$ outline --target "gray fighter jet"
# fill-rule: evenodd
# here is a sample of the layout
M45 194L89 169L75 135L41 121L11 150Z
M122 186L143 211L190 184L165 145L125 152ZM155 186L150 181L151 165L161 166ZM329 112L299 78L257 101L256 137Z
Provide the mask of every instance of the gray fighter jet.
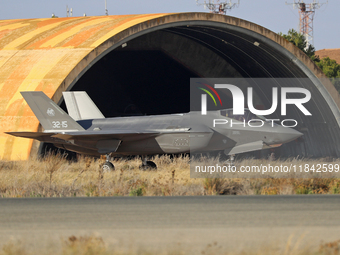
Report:
M222 110L211 112L206 116L202 116L200 112L192 112L181 114L149 116L125 117L105 118L85 92L64 92L64 97L70 116L66 113L55 103L42 92L20 92L44 128L44 132L7 132L7 134L19 137L35 139L43 142L52 143L57 147L82 154L95 156L106 155L106 162L103 166L103 170L113 170L114 166L110 161L111 157L120 157L138 155L142 157L143 167L156 168L155 163L146 160L150 155L163 154L199 153L205 152L224 151L225 155L230 155L276 147L296 139L303 134L293 129L284 127L264 120L264 126L256 128L240 125L244 121L262 118L247 111L244 116L232 116L232 110ZM238 125L231 127L225 123L233 121Z

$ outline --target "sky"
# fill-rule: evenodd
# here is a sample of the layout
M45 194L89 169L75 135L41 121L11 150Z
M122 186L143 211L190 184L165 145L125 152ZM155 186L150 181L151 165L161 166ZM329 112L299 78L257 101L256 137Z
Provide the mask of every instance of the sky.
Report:
M0 0L0 19L49 18L53 13L57 16L62 17L66 17L66 6L73 9L73 16L82 16L85 12L87 16L105 15L105 0ZM289 29L293 28L297 30L299 26L299 17L298 10L294 10L292 5L287 5L285 0L240 0L240 6L228 12L227 15L233 16L239 18L258 24L276 33L280 32L287 33ZM107 4L110 15L157 13L190 12L208 12L203 7L196 5L196 0L172 0L168 1L164 0L107 0ZM314 22L314 45L317 50L332 48L340 48L340 0L329 0L329 2L316 11ZM314 0L305 0L307 4ZM328 0L320 0L320 3L326 2ZM294 0L286 0L290 2ZM203 0L198 1L203 2Z

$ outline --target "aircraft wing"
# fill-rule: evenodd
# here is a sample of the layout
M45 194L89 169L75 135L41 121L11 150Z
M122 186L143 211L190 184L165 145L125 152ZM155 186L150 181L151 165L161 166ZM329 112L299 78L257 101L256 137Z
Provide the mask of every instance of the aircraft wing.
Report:
M90 131L84 132L84 131L64 133L55 133L33 132L6 132L6 134L12 135L18 137L35 139L42 142L59 143L63 143L61 141L73 143L78 143L82 144L84 142L94 142L99 153L105 153L115 152L123 141L127 141L128 140L133 141L142 140L159 134L159 132L155 132L143 131L141 132L137 131L115 130L110 131ZM59 142L56 139L60 140Z
M161 134L159 132L145 131L139 131L141 132L136 131L118 130L113 130L111 131L92 131L60 133L55 133L33 132L4 132L7 134L18 137L35 139L41 141L46 141L49 137L58 138L66 141L71 140L91 140L93 141L105 139L117 139L128 138L133 139L134 136L137 136L138 140Z
M160 134L159 132L148 131L122 130L111 130L107 131L88 131L72 132L68 132L64 133L54 134L53 137L65 140L92 140L97 141L95 140L110 139L117 139L124 140L124 138L129 138L131 139L136 136L136 140L139 140L154 136L156 136Z
M35 139L41 141L45 141L45 140L53 135L57 134L56 133L52 133L36 132L4 132L7 134L18 137L27 138Z

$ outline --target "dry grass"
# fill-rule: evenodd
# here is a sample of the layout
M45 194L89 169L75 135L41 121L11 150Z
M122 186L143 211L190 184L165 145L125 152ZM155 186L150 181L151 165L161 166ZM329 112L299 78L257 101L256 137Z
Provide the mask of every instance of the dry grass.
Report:
M30 251L29 245L19 241L10 241L2 247L0 247L0 255L31 255L35 254L76 255L142 255L151 255L155 254L162 255L196 254L211 255L312 255L340 255L340 240L328 243L322 243L318 248L300 247L300 243L303 238L302 236L297 242L293 243L291 237L283 247L281 247L274 245L269 245L256 249L248 247L248 250L244 250L237 252L229 250L216 242L209 244L199 252L194 252L187 248L186 249L174 248L168 248L157 251L151 251L150 249L139 247L122 248L118 245L107 245L101 237L91 235L93 236L71 236L66 239L61 239L61 242L52 242L44 248L38 247L38 251Z
M126 160L118 160L114 163L117 171L106 173L102 173L99 166L102 162L100 160L81 158L76 162L70 162L60 155L55 156L51 155L42 159L31 159L27 161L12 162L8 161L0 161L0 197L6 198L23 197L57 197L116 196L177 196L210 195L271 195L304 194L340 194L340 179L275 179L271 178L253 179L218 179L208 179L190 178L189 157L182 157L171 159L167 156L156 157L154 160L158 167L158 171L143 171L139 169L141 163L140 159ZM264 160L244 160L236 164L262 164ZM294 160L301 164L314 162L310 160ZM282 164L282 161L277 161L270 164Z

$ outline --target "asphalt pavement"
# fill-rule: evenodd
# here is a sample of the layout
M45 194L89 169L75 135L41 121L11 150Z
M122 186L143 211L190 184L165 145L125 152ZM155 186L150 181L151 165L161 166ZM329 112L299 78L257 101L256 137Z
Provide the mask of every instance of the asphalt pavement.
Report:
M173 248L203 250L207 245L216 243L226 249L235 250L266 245L286 245L289 239L300 245L313 246L318 246L321 241L328 242L340 239L340 196L324 195L313 196L303 195L299 196L224 196L202 197L122 197L100 198L44 198L22 199L0 199L0 245L6 243L10 239L22 240L29 242L59 240L73 235L77 236L94 234L102 237L107 244L111 245L145 247L156 249Z

